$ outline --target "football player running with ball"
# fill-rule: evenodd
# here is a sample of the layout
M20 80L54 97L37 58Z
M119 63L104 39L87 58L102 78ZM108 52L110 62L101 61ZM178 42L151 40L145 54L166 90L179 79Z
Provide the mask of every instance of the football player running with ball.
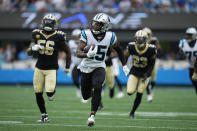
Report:
M71 61L71 53L70 49L67 44L65 35L62 31L58 31L57 28L57 21L54 15L51 14L47 14L42 20L41 24L42 28L33 30L32 35L32 40L30 46L27 51L28 55L36 55L38 57L34 73L33 83L36 99L36 101L42 115L40 120L36 121L39 122L48 122L49 120L47 112L46 113L45 102L43 97L43 93L44 87L49 100L52 101L54 98L57 77L58 61L58 52L59 50L63 50L66 54L66 65L64 69L64 73L68 73Z
M194 87L195 87L195 91L197 95L197 84L196 73L194 73L194 66L196 66L195 60L197 56L197 42L196 38L197 36L197 32L195 28L194 27L190 27L186 29L186 38L181 40L180 41L179 43L180 53L186 56L187 61L188 59L189 65L189 75ZM197 72L196 70L195 72Z
M105 82L105 60L108 48L114 48L118 53L120 61L121 59L122 65L126 65L125 60L124 56L123 51L117 43L117 38L114 32L108 31L109 28L111 23L110 24L110 19L108 15L103 13L98 13L100 14L95 15L91 23L91 25L90 29L88 29L82 30L81 35L80 42L77 49L77 56L80 58L84 58L78 67L82 73L81 76L81 90L83 98L86 100L92 97L91 104L91 112L89 117L87 121L87 125L92 127L95 123L95 116L99 105L101 100L101 92ZM84 52L84 51L85 46L95 45L95 47L91 46L87 53ZM123 67L128 69L127 66Z
M130 72L129 78L127 84L127 91L128 95L132 95L133 94L137 91L136 97L131 111L129 116L130 118L134 118L135 116L135 112L139 105L140 105L143 93L147 86L149 81L149 78L153 69L155 63L156 55L156 47L153 45L147 43L148 36L146 32L142 30L138 30L135 35L135 42L130 42L125 53L125 58L127 62L129 56L132 55L133 63ZM126 74L128 70L124 70L124 67L123 70Z

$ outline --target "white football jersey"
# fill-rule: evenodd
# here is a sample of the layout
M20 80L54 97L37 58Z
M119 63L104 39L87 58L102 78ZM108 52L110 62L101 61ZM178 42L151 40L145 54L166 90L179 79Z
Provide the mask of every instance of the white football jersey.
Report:
M92 72L95 69L99 67L103 67L104 68L106 67L105 63L105 59L106 57L107 51L110 45L112 45L117 42L116 41L117 39L115 33L110 31L107 31L104 37L101 41L98 41L93 35L90 29L86 29L81 31L81 36L80 40L84 41L88 45L94 45L98 46L97 54L96 54L94 58L84 58L78 67L81 71L81 72L88 73Z
M189 44L186 39L181 39L183 40L180 40L179 44L179 48L183 51L186 56L187 59L190 65L190 68L194 68L194 65L195 59L197 56L197 40L194 46L192 47L189 46Z
M71 58L72 64L77 65L79 65L82 59L77 57L76 54L77 46L78 46L76 42L74 41L76 40L70 40L69 39L68 44L71 50L72 56Z

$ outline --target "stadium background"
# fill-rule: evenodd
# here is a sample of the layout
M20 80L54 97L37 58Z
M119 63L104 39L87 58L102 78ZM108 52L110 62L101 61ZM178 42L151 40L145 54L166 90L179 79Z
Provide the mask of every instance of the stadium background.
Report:
M109 131L197 131L197 112L196 95L189 79L187 68L188 64L182 57L178 55L178 48L179 40L185 37L185 32L186 28L191 26L196 27L197 17L197 0L0 0L0 131L75 131L79 130L88 131L92 130ZM136 95L127 96L125 85L123 89L125 95L122 99L115 97L113 99L109 98L109 91L106 87L102 98L104 109L97 112L96 119L96 126L92 128L87 127L85 123L89 115L91 99L84 105L76 95L76 88L72 85L72 81L70 77L62 72L65 56L62 52L59 56L60 69L58 71L58 83L55 98L53 102L48 101L47 97L44 93L45 102L48 114L50 119L50 123L36 123L35 121L40 119L40 113L36 101L32 83L33 78L34 66L37 59L27 56L26 50L30 43L32 29L40 27L41 18L47 13L54 13L58 19L59 26L66 34L67 40L71 39L71 31L76 28L86 28L92 19L90 18L99 12L105 12L110 15L113 25L112 29L116 34L124 49L129 41L133 41L133 36L136 30L146 26L151 28L154 36L158 37L163 51L159 63L159 70L156 83L157 83L154 93L154 99L150 104L146 99L146 93L144 93L141 104L136 113L136 119L128 119L129 113ZM120 67L120 79L122 83L126 84L126 79ZM118 91L116 88L115 94L116 96Z
M0 73L1 77L0 82L2 84L31 84L32 82L35 59L28 57L25 51L29 45L31 38L31 31L36 28L39 28L42 17L47 13L51 12L58 18L59 26L67 35L67 40L71 39L71 31L76 28L82 29L88 27L93 16L98 12L104 11L110 15L112 23L113 23L112 30L116 32L118 38L124 49L128 42L133 40L133 36L136 30L145 27L151 28L154 36L158 37L163 51L160 61L158 74L156 83L163 85L192 85L188 77L187 64L178 54L178 41L184 37L186 28L192 26L196 26L197 17L196 0L162 0L158 1L134 0L109 0L105 1L91 0L71 0L67 1L61 0L26 0L28 1L20 0L1 0L1 10L0 14L1 18L0 25ZM60 70L58 74L58 83L65 84L72 84L72 81L70 77L62 73L61 69L64 65L62 60L65 56L60 52ZM120 74L121 82L125 84L127 79L121 72Z

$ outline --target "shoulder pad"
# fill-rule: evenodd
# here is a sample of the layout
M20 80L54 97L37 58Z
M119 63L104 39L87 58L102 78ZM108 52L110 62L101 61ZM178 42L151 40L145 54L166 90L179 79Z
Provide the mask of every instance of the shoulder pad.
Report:
M129 42L129 45L135 45L135 42Z
M62 31L57 31L57 34L64 35L66 34Z
M156 48L156 46L152 44L148 44L150 48Z
M31 32L35 33L36 32L40 32L40 29L35 29Z

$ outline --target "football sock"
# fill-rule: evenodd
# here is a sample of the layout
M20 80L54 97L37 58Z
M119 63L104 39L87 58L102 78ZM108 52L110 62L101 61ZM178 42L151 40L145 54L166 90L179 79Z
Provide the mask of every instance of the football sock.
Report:
M115 79L119 88L120 91L124 90L123 89L119 79L118 80L118 76L115 76Z
M43 113L47 114L46 111L45 104L43 96L43 93L35 93L36 97L36 101L41 113L43 114Z
M150 94L150 90L149 85L150 85L149 82L146 88L146 91L148 95Z
M151 82L151 87L152 91L155 85L155 82Z
M141 102L142 96L144 94L140 93L137 92L135 101L134 102L133 107L131 113L134 114L134 113L138 107Z
M50 97L54 95L56 91L55 89L54 92L48 92L46 93L48 97Z

